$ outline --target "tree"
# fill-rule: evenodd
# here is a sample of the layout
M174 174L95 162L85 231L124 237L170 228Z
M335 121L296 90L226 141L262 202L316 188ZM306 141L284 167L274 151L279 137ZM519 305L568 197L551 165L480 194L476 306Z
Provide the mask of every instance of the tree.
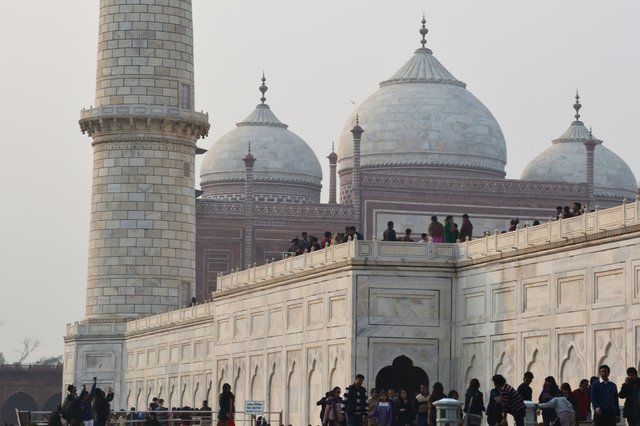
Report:
M34 362L34 364L41 365L54 365L61 364L63 359L62 354L57 356L43 357L38 360Z
M24 363L27 358L39 347L40 341L32 337L26 337L22 342L22 349L15 351L19 353L19 357L16 363L20 364Z
M2 365L6 363L6 360L2 352L0 352L0 365Z

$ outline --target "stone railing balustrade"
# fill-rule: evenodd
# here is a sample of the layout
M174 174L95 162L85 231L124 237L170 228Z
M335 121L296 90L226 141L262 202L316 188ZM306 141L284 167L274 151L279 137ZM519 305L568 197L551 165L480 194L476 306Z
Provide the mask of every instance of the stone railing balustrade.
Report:
M495 232L482 238L455 244L414 243L379 241L374 239L370 241L352 241L331 246L322 250L314 251L276 261L271 261L263 265L225 275L219 274L217 278L217 291L231 290L300 272L306 271L353 259L367 260L382 263L390 261L452 263L457 261L475 259L557 242L640 223L640 199L630 203L625 200L621 205L603 210L598 210L568 219L550 220L539 225L520 228L514 231L500 234Z
M621 205L603 210L598 210L578 216L566 219L548 221L539 225L520 228L514 231L500 234L496 233L475 240L459 243L458 260L473 259L496 255L507 252L555 242L559 242L608 230L615 229L640 223L640 199L629 204L625 199Z
M188 119L192 121L199 121L208 122L208 113L184 109L173 106L162 105L130 104L123 104L119 105L110 105L85 108L81 109L81 119L85 119L95 117L101 117L116 116L120 117L137 116L174 117L184 119Z

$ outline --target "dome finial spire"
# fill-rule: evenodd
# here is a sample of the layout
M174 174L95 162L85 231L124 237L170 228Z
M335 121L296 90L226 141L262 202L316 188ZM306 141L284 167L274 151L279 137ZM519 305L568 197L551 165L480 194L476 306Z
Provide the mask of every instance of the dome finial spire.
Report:
M422 38L420 42L422 44L422 48L425 48L426 42L426 35L428 32L428 30L425 25L426 23L425 15L423 12L422 22L421 20L422 26L419 31L422 36Z
M262 74L262 80L261 78L262 84L259 88L260 91L262 95L260 99L261 103L264 104L265 104L266 99L265 94L267 92L268 88L265 84L266 80L264 73L264 70Z
M578 92L578 90L576 90L576 94L575 98L576 102L574 103L573 108L575 109L576 113L574 116L577 122L578 121L579 121L580 116L579 111L581 109L581 105L579 100L580 98Z

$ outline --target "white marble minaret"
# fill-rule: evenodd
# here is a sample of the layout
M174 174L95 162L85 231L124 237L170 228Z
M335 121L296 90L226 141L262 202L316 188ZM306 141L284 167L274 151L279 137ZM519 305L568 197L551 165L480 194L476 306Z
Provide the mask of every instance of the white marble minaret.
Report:
M79 382L96 375L105 382L118 382L113 375L122 359L119 338L125 320L170 310L186 305L194 293L195 271L195 223L194 166L197 139L208 135L208 115L194 111L192 4L190 0L100 0L100 15L95 106L81 110L80 129L92 138L94 154L90 241L85 320L69 327L65 342L65 381ZM101 345L96 346L96 336L101 336Z

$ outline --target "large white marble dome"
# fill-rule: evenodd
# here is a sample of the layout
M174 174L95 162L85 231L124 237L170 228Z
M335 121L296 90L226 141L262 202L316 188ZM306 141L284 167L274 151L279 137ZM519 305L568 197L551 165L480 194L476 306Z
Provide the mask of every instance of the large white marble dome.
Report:
M624 198L635 199L637 191L636 179L632 171L623 159L604 146L601 141L594 137L579 118L578 111L581 105L577 101L574 107L576 111L575 119L564 133L558 138L552 141L552 145L546 149L527 164L521 176L521 180L572 183L586 183L587 179L586 168L586 151L585 142L592 138L597 143L594 150L594 197L599 198L606 198L620 201Z
M251 153L256 160L253 168L254 190L255 201L270 202L301 203L320 203L322 172L319 161L312 150L303 139L287 129L288 126L280 121L265 102L264 93L268 89L264 84L259 88L263 94L262 101L250 115L236 125L237 127L217 140L206 154L202 164L201 175L202 198L232 201L244 200L245 180L246 167L243 159L247 155L250 144Z
M474 95L467 91L465 83L458 80L433 56L432 51L424 46L427 29L423 27L420 31L423 36L423 47L416 50L415 55L390 78L380 84L380 88L359 105L346 122L340 137L338 152L340 175L350 174L353 166L353 138L350 131L354 125L357 116L364 131L361 144L361 169L388 171L395 173L412 173L491 178L505 178L506 144L500 127L493 115Z

